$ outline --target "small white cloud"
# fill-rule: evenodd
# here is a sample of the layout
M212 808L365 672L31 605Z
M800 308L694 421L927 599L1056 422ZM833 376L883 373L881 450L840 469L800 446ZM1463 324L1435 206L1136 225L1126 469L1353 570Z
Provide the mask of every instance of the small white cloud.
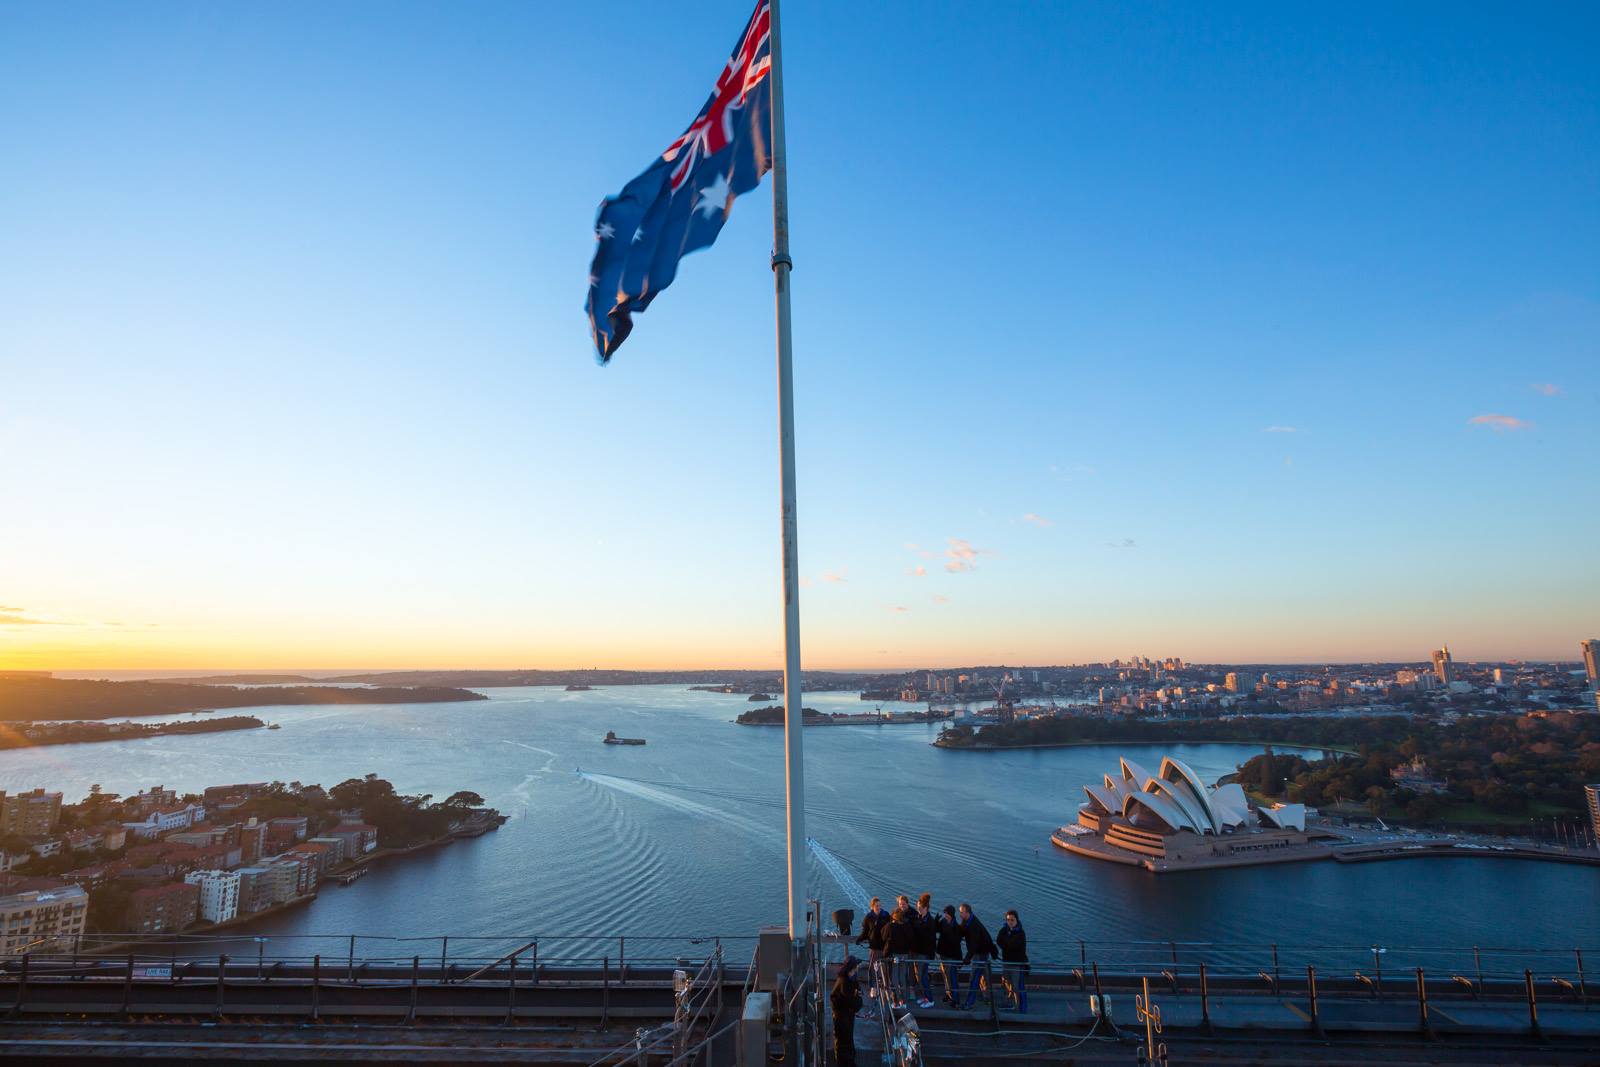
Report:
M1282 425L1272 425L1264 428L1263 432L1267 433L1290 434L1299 432L1297 427Z
M1541 383L1531 383L1530 388L1535 392L1547 397L1553 397L1559 395L1563 392L1562 388L1554 383L1543 382Z
M890 606L888 610L894 613L909 613L909 607L897 605L895 606Z
M1513 416L1498 414L1485 414L1476 416L1468 420L1468 425L1480 425L1488 427L1497 433L1512 432L1527 430L1533 428L1533 423Z
M840 571L834 572L835 571L824 572L821 576L822 581L832 584L842 584L847 582L846 571L842 569Z
M932 598L933 603L938 604L944 604L949 603L949 597L935 594Z
M1035 513L1029 512L1022 517L1023 521L1041 527L1047 527L1053 525L1052 521Z
M1133 549L1137 547L1134 539L1130 538L1123 538L1122 540L1107 542L1107 547L1114 549Z
M947 559L944 568L947 572L956 573L975 570L977 556L985 554L985 550L975 548L967 539L949 538L945 555Z
M925 577L927 573L926 567L919 565L915 567L908 569L907 574L914 577Z

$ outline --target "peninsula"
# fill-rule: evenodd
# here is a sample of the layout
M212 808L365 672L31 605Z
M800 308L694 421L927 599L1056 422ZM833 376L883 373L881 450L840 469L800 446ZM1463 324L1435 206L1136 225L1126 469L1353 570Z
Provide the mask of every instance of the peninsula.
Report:
M160 736L207 733L260 728L266 725L262 720L253 716L228 716L150 724L128 722L80 721L40 723L22 728L0 731L0 750L63 744L74 744L132 740Z
M48 893L61 902L75 932L60 943L85 952L107 951L127 942L129 932L145 935L203 932L244 924L276 911L310 903L324 887L352 883L374 862L485 834L507 821L477 793L463 789L436 803L427 795L402 795L385 779L371 774L329 787L279 782L224 784L186 795L159 785L124 798L95 786L80 803L64 804L62 794L41 788L5 798L20 814L0 843L8 870L0 875L0 894Z
M348 705L457 702L487 700L484 695L463 689L428 686L402 687L360 687L321 685L242 687L170 682L75 680L15 675L0 677L0 721L9 722L165 715L214 710L287 705Z

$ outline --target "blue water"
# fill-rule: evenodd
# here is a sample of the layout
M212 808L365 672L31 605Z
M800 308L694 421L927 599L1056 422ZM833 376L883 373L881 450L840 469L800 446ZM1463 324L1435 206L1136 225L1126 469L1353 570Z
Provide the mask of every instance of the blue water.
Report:
M742 697L652 685L570 693L552 688L488 689L491 701L459 704L264 709L256 713L283 728L0 752L0 789L49 786L77 800L93 782L121 794L159 783L185 791L233 781L284 780L323 785L375 771L407 793L475 790L512 819L494 835L380 865L350 888L328 888L312 906L261 921L256 933L489 936L747 934L785 917L782 730L731 724L750 704ZM1255 960L1279 942L1287 967L1301 946L1398 946L1387 965L1400 966L1403 946L1594 946L1600 964L1600 872L1593 868L1483 858L1346 865L1323 862L1161 876L1070 855L1050 846L1050 831L1073 817L1084 782L1097 781L1122 752L1153 768L1167 751L1214 778L1260 750L1242 745L1116 746L976 753L930 748L937 726L810 728L806 731L807 830L835 852L870 893L932 891L936 904L970 901L993 926L1007 906L1019 909L1032 941L1054 955L1078 956L1077 940L1215 942L1259 946L1235 954ZM807 884L829 909L851 903L821 865L812 861ZM826 710L871 710L852 694L815 694L805 703ZM648 738L646 747L604 746L605 731Z

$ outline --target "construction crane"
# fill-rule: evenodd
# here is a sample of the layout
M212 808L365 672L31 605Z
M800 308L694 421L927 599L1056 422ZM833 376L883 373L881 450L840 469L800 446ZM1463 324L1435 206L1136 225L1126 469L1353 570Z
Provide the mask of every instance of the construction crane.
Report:
M1000 685L996 686L991 682L991 687L995 689L996 695L996 707L997 721L1003 725L1010 725L1015 719L1014 699L1008 700L1004 695L1006 686L1010 680L1009 673L1003 675Z

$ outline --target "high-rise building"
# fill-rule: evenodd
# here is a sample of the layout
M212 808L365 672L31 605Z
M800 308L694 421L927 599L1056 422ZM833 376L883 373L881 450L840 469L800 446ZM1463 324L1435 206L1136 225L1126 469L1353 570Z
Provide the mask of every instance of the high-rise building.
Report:
M1235 672L1227 672L1224 679L1225 687L1229 692L1238 693L1252 691L1254 687L1249 684L1247 677L1241 673Z
M203 870L193 872L186 876L185 882L199 887L199 908L201 918L208 922L221 922L237 917L241 879L239 871Z
M59 819L63 796L60 792L48 793L41 787L28 792L9 796L0 790L0 833L20 835L24 837L43 836L51 832Z
M64 885L54 888L29 890L0 897L0 955L15 955L31 951L62 950L75 945L83 933L88 909L88 894L76 885Z
M1432 657L1434 671L1440 683L1448 687L1455 679L1453 660L1447 645L1433 652Z
M1592 688L1600 689L1600 638L1592 638L1581 642L1582 655L1587 679Z
M195 884L172 882L137 889L129 896L123 925L131 933L150 933L179 932L194 924L198 916L199 892Z
M1584 787L1588 810L1591 822L1591 827L1597 839L1600 839L1600 784L1589 784Z

